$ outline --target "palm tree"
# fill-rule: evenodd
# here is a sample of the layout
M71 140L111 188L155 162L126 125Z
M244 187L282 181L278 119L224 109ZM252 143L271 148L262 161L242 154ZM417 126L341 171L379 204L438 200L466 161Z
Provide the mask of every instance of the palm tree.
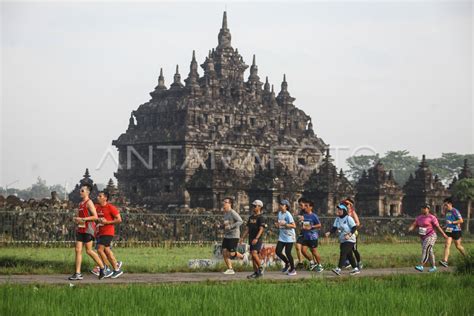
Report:
M471 205L474 198L474 178L467 178L459 181L454 185L453 190L453 194L456 199L463 202L467 202L467 219L466 230L469 234L469 227L471 216Z

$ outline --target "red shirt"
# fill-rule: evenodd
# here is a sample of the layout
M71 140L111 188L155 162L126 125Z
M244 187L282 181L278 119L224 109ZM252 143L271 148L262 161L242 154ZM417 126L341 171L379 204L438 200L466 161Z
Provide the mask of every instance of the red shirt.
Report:
M107 205L101 206L100 204L96 204L95 206L97 211L97 214L99 218L103 218L108 221L112 221L119 213L118 209L113 205L109 203L105 204ZM99 229L98 234L100 236L114 236L115 232L115 229L113 224L105 225L100 224L98 225Z
M78 225L77 230L78 233L87 233L93 235L94 235L95 229L95 223L93 222L86 222L82 225ZM83 218L88 217L90 216L87 204L90 201L89 200L83 201L79 204L78 213L78 217ZM84 227L79 227L82 226Z

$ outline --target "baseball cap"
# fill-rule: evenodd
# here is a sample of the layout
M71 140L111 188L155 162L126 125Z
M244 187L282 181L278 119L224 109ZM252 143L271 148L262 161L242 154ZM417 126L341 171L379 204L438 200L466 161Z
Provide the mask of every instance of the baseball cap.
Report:
M289 207L291 206L289 201L285 199L284 199L280 201L280 205L285 205Z
M424 209L425 208L431 209L430 208L432 207L430 205L425 203L426 204L424 204L420 207Z
M254 201L253 201L252 205L257 206L263 207L263 202L260 200L256 200Z

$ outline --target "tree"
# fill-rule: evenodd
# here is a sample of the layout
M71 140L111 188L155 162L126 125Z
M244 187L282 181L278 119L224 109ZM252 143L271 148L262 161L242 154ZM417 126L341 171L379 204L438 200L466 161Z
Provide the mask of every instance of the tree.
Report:
M39 199L46 198L50 196L50 192L49 188L46 184L46 181L41 179L39 176L36 183L32 185L33 186L29 189L30 193L30 198Z
M454 153L442 153L441 158L427 159L428 164L433 173L433 174L437 174L444 183L447 184L451 182L454 176L460 173L464 163L464 159L468 159L468 161L474 162L474 154L466 154L466 155Z
M405 150L401 150L397 151L388 151L382 159L381 157L381 162L383 163L386 170L392 170L395 181L399 184L402 185L407 181L411 173L415 171L419 164L419 161L417 157L409 155L409 151Z
M360 178L364 170L366 170L373 166L380 158L378 154L374 155L367 155L353 156L349 157L346 161L349 167L347 173L354 183Z
M55 184L57 185L50 186L49 189L50 192L56 191L57 193L58 198L63 199L64 199L67 194L65 187L59 184Z
M463 202L467 202L467 217L466 230L469 234L469 230L471 215L471 205L474 198L474 179L463 179L457 182L456 182L454 186L452 191L455 198Z

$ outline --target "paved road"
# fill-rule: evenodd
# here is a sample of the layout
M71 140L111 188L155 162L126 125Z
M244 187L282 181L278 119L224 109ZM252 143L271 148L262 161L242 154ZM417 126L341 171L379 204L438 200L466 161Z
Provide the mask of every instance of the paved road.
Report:
M149 274L125 273L120 277L116 279L110 279L99 280L91 274L85 274L83 280L79 281L68 281L69 275L0 275L0 284L10 283L23 284L34 284L38 283L57 284L98 284L102 283L111 284L122 284L137 283L146 284L169 283L182 283L193 282L214 281L223 282L241 280L245 280L249 272L238 272L234 275L227 275L217 272L195 272L191 273L171 273ZM275 271L270 271L265 273L264 279L273 280L284 280L307 279L315 278L322 279L338 277L328 269L320 273L304 271L299 271L297 276L288 276ZM376 276L384 276L404 274L421 274L412 267L410 268L372 269L363 270L359 275L350 277ZM349 277L349 270L344 270L342 277ZM441 269L438 271L452 271L449 269ZM427 271L422 274L428 274Z

